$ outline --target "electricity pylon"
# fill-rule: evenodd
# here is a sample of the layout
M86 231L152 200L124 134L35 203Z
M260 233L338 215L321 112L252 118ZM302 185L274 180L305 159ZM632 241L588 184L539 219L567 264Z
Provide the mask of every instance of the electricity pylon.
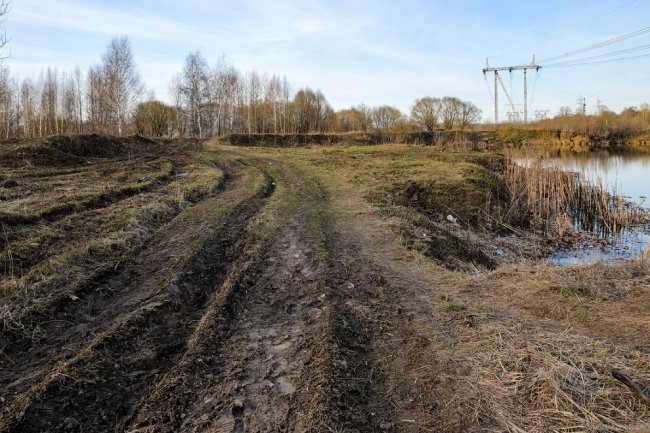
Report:
M535 64L535 58L534 55L531 64L527 65L514 66L496 67L490 67L488 59L486 57L486 66L483 70L484 75L489 72L494 72L494 88L495 110L495 124L498 124L498 83L500 79L499 72L503 71L507 71L511 72L517 70L523 70L524 78L524 122L527 122L528 108L527 70L531 70L539 71L542 66Z

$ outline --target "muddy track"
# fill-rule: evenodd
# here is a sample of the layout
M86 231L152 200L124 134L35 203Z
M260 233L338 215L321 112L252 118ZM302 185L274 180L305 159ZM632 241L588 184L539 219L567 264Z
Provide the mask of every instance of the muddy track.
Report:
M103 208L133 196L160 188L174 181L175 177L170 173L156 177L145 185L139 186L129 187L112 190L76 203L67 203L52 207L38 214L32 215L8 214L0 212L0 223L12 226L16 226L34 224L40 221L51 222L57 221L73 213L87 210L91 210Z
M223 286L217 291L211 305L190 340L190 348L183 360L162 379L134 412L126 431L141 432L161 431L167 428L189 431L223 432L244 431L290 431L299 423L306 428L310 390L305 384L318 354L317 346L310 344L310 337L319 326L328 303L325 284L326 264L318 258L324 249L313 238L305 225L304 206L292 211L271 236L262 237L242 256ZM305 187L291 173L281 172L290 194L296 194L301 202L307 202Z
M75 431L83 432L126 431L136 433L168 431L216 432L337 431L357 432L400 431L394 419L406 413L392 398L393 386L407 399L412 393L394 370L386 368L386 359L396 347L402 350L419 339L401 306L408 304L398 285L386 281L382 270L358 255L359 246L338 229L328 208L327 194L317 181L284 162L261 160L240 155L233 162L219 166L232 174L224 190L181 214L158 231L145 248L126 263L70 293L62 292L46 303L50 321L39 318L44 327L36 339L5 340L0 377L1 396L0 432ZM393 332L400 332L399 346L389 344ZM257 178L261 186L251 189Z
M311 218L315 209L326 206L323 196L306 186L305 179L288 165L274 163L274 177L281 178L286 201L292 195L299 204L290 210L275 234L258 236L258 241L239 261L220 290L216 291L210 307L195 330L183 359L163 377L137 406L123 427L125 431L142 433L170 430L205 432L310 431L376 431L384 418L384 405L374 403L374 381L378 374L370 355L369 341L372 327L368 320L348 305L350 300L367 294L362 287L374 281L365 277L354 277L332 248L335 235L314 224Z
M180 215L158 234L158 242L153 242L135 258L133 263L90 292L62 299L55 307L64 312L65 319L48 322L47 337L39 340L40 344L25 343L21 354L9 354L3 358L3 399L6 404L0 419L1 431L36 431L64 429L67 418L79 420L91 431L106 431L116 422L113 416L103 418L102 411L126 411L138 392L143 392L155 373L164 371L185 348L185 341L201 312L215 281L222 277L242 246L237 235L272 189L269 181L249 170L249 174L239 175L229 190L212 199L203 202ZM18 358L34 362L29 366L15 363ZM226 209L224 216L212 215L216 209ZM92 387L92 392L84 392L84 386ZM256 181L261 186L251 190ZM96 411L87 410L97 404Z

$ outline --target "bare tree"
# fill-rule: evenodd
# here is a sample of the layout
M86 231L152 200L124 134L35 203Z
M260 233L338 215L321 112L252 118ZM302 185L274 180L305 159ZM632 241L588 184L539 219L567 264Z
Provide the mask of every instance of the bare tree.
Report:
M442 104L440 98L431 97L427 96L416 100L411 111L411 116L413 120L423 127L427 131L431 132L438 126L440 115L442 108Z
M61 132L67 133L72 131L79 132L79 125L78 110L77 106L79 98L77 94L78 89L74 74L67 74L63 73L61 77L61 82L62 96L60 99L61 107L60 111L62 118L62 125Z
M189 54L186 59L185 66L179 81L178 82L179 87L178 91L182 108L187 110L189 123L188 127L190 133L202 137L205 118L204 113L205 105L209 99L208 84L208 78L209 74L207 62L198 52Z
M18 117L19 113L15 108L14 103L20 99L16 98L17 94L17 84L9 75L9 71L5 68L0 69L0 70L0 135L3 138L8 138L16 134Z
M76 129L79 133L83 132L83 125L84 121L83 116L83 74L80 68L77 66L74 71L73 76L73 81L75 89L76 99L76 111L75 115L76 121Z
M138 103L143 93L144 89L135 65L128 38L120 37L112 40L103 58L103 69L105 84L106 100L111 123L117 127L118 134L122 134L124 127Z
M6 0L0 0L0 52L3 51L8 41L6 33L6 29L4 25L4 22L9 11L10 3ZM8 56L3 53L0 56L0 62L3 62ZM3 63L0 63L0 66L3 66Z
M138 134L154 137L161 137L169 132L173 126L175 120L176 112L173 108L159 101L151 99L149 101L139 104L134 115L134 121L136 128Z
M247 102L248 112L248 133L258 132L257 127L257 114L258 104L261 93L261 80L258 74L254 70L249 75L247 84L248 86L248 98Z
M369 130L372 122L371 114L371 110L363 104L347 109L341 110L336 113L337 120L336 125L337 130L341 132L345 132L360 131L365 132Z
M297 133L322 132L326 131L328 119L333 112L321 91L313 91L308 88L297 91L293 101L294 121L294 128Z
M475 105L471 102L467 101L463 101L460 105L457 120L459 126L461 131L463 131L470 125L475 123L479 121L481 117L481 110Z
M35 128L36 124L35 120L37 113L37 108L35 98L36 91L31 80L27 79L22 82L21 89L21 104L23 112L22 118L23 122L23 129L22 134L26 137L32 138L36 136L36 132Z
M449 130L453 129L453 127L457 122L460 109L462 105L462 101L455 97L449 97L447 96L442 98L441 103L441 109L440 113L442 122L445 129Z
M43 120L43 131L40 135L56 134L59 133L59 122L57 108L58 108L59 88L58 73L56 69L48 68L46 73L41 75L41 116Z
M232 108L236 86L240 79L238 72L233 67L226 64L222 58L214 69L209 75L208 89L211 125L209 134L222 134L230 120L232 113Z
M88 119L93 132L95 132L106 124L106 111L105 81L103 71L100 66L94 66L89 69L86 80L86 108Z
M278 109L280 104L281 90L282 83L279 77L273 75L268 83L266 91L266 99L271 106L272 110L273 131L276 135L278 132Z
M383 133L395 128L400 122L403 118L403 115L400 110L394 107L384 105L376 108L372 110L372 118L374 127L380 132Z

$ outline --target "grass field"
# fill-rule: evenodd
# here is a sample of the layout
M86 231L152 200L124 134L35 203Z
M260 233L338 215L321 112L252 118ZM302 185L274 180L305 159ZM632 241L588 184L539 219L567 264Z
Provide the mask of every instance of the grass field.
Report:
M189 431L484 432L616 432L634 428L641 432L650 420L650 408L611 375L611 368L620 368L644 386L650 384L650 322L647 315L650 281L646 257L608 267L600 264L555 268L540 261L550 246L528 230L526 220L509 214L508 192L502 179L504 156L479 152L443 152L433 147L399 145L268 148L230 147L217 142L169 141L79 136L0 145L0 320L0 432L81 431Z

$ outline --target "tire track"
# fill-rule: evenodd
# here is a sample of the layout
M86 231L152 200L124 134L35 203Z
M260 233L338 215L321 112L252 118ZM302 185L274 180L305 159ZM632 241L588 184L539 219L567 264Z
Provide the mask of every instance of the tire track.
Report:
M74 312L72 323L89 326L82 333L90 338L106 324L111 325L93 337L87 345L80 347L72 331L70 336L69 349L78 353L48 372L42 380L38 381L3 410L0 420L0 431L41 431L45 429L63 429L71 423L85 426L83 431L104 431L119 422L120 413L124 415L158 373L165 371L186 348L186 340L202 310L214 279L221 278L243 246L238 237L239 231L260 207L271 186L268 180L260 182L249 174L242 175L236 185L216 198L207 200L180 215L158 235L159 243L143 251L132 265L102 286L105 293L95 289L90 299L84 300L84 307ZM239 198L257 182L260 186L238 205ZM220 209L226 210L225 219L211 214ZM53 346L45 349L51 352L58 348ZM33 370L38 371L41 366L35 364ZM42 359L44 354L39 354L36 359ZM96 412L88 409L97 406ZM15 373L25 373L22 368Z
M248 163L268 169L279 184L273 199L255 219L243 236L251 240L249 247L240 257L223 285L215 291L208 308L189 340L189 349L178 363L161 378L134 410L123 430L133 432L154 432L166 430L197 431L285 431L295 407L294 402L302 392L299 388L300 374L304 373L315 352L303 344L305 334L311 332L311 326L319 322L318 304L322 303L324 264L318 260L321 249L313 240L304 222L304 209L294 209L290 203L308 201L307 193L299 178L284 168L253 160Z

